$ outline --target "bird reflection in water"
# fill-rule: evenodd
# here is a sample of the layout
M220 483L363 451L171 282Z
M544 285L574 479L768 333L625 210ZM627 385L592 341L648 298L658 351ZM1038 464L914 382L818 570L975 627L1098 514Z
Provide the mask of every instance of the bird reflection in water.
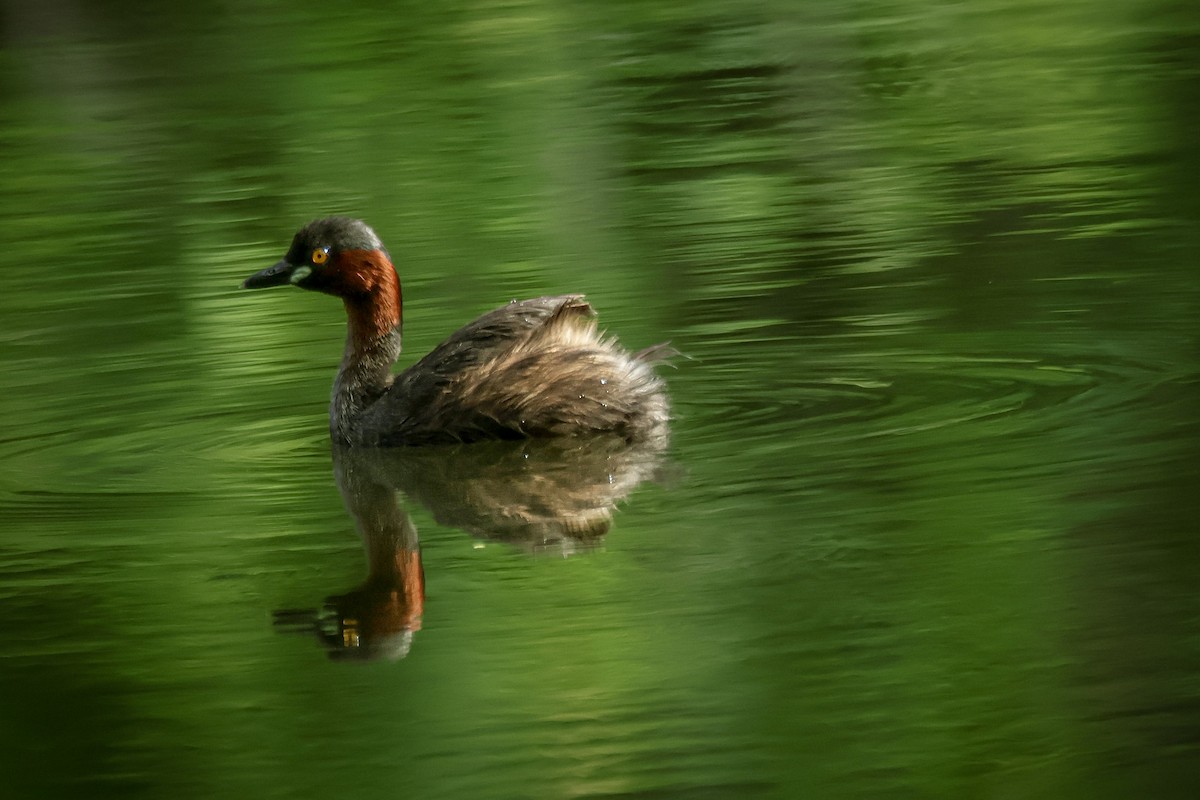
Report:
M439 524L459 528L480 539L506 542L530 552L568 556L595 547L608 532L617 504L639 485L660 475L666 435L631 444L616 437L478 443L464 446L383 449L334 446L334 473L341 495L363 539L368 561L368 577L352 590L327 598L322 609L277 610L274 617L279 630L316 634L333 658L397 660L407 655L415 632L420 629L424 605L424 577L417 529L402 504L399 494L427 508Z

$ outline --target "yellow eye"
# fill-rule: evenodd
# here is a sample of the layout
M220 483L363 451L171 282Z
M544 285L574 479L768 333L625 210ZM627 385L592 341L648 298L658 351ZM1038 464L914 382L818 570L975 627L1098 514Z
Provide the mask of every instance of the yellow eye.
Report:
M313 251L311 255L311 260L314 265L323 265L329 258L329 254L327 249L319 248Z

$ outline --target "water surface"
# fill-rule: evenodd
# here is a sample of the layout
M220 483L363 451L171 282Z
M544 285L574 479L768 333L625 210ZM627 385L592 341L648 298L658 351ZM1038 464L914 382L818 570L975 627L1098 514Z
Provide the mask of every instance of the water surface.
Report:
M133 15L119 3L8 9L0 68L5 282L0 298L0 600L0 751L6 782L19 797L629 797L1194 797L1200 725L1196 525L1200 446L1196 195L1200 19L1182 3L960 3L474 3L398 12L301 4L194 5ZM405 366L466 320L514 297L581 290L632 349L668 339L687 356L665 371L677 413L668 450L649 454L528 454L346 462L328 447L324 416L344 323L336 301L295 291L240 293L240 279L279 258L299 224L328 212L368 218L395 256L406 291ZM370 619L391 633L372 651Z

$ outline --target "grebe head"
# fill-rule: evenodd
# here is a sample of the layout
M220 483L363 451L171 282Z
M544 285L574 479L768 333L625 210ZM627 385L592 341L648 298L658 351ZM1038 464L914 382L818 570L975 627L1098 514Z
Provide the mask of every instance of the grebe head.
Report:
M394 270L388 254L375 232L361 220L335 216L312 221L296 233L285 257L273 266L252 275L243 282L243 288L254 289L289 284L350 299L376 291L383 285L394 284Z

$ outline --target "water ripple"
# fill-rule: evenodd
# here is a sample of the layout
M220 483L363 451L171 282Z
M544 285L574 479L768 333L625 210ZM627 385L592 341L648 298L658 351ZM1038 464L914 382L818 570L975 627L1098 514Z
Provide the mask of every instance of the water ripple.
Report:
M1157 364L1126 360L1096 360L953 355L912 352L864 355L823 361L810 371L815 377L775 379L783 385L761 395L773 398L769 403L738 403L738 391L711 394L703 409L702 435L726 437L730 429L755 429L770 437L785 427L809 441L842 442L892 437L971 426L977 439L1058 430L1088 418L1094 425L1102 417L1115 417L1134 409L1144 411L1143 402L1162 385L1188 379Z

